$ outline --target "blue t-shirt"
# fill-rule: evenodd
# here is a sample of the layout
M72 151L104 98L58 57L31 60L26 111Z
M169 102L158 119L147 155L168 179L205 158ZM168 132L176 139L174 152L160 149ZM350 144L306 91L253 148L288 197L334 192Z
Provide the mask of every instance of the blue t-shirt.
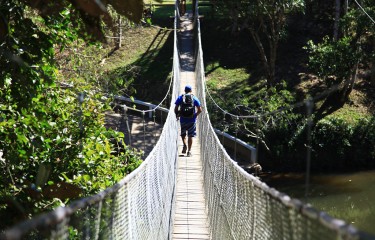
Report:
M180 117L180 122L183 123L195 122L197 117L195 107L200 107L201 105L200 100L199 102L198 98L193 95L194 107L194 117L190 118ZM183 95L180 95L175 102L176 107L177 106L180 106L182 104L183 100Z

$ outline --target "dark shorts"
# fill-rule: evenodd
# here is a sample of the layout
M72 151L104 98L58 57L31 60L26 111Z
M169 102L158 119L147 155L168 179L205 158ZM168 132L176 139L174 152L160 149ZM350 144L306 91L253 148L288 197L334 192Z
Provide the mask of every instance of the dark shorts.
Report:
M187 133L188 137L195 137L196 135L196 123L194 122L190 122L188 123L181 123L181 135L179 136L184 137L186 136Z

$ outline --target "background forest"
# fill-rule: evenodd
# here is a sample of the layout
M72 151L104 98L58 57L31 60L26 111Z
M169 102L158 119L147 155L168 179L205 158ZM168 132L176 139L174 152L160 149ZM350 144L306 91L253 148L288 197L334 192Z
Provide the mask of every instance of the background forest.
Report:
M105 112L111 110L110 104L114 95L130 96L157 104L163 97L169 84L172 65L172 36L171 32L174 3L165 1L161 3L136 1L92 1L75 0L54 2L46 1L2 0L0 4L0 171L0 216L9 216L1 224L0 228L4 228L38 213L62 206L77 198L89 195L114 184L140 164L142 153L123 144L124 134L105 128ZM208 99L211 120L216 127L259 147L259 161L264 169L301 171L305 169L306 133L311 118L312 169L316 171L343 171L373 168L375 164L375 120L374 115L375 77L374 0L350 1L302 1L294 0L220 1L203 1L199 10L202 15L202 39L207 82L212 99ZM232 114L241 115L260 115L271 112L259 121L232 118L217 110L215 103ZM311 115L306 115L306 99L312 99ZM151 9L152 15L144 15L144 9Z
M236 115L266 115L258 122L244 118L236 119L220 112L215 119L218 128L233 133L259 147L259 162L273 169L296 170L300 171L305 169L307 114L306 104L309 97L313 102L312 113L312 168L317 171L341 171L351 169L374 167L374 71L373 67L374 55L374 23L355 2L337 1L333 3L324 1L286 1L272 5L268 8L259 2L235 1L219 1L217 15L222 17L215 17L215 25L203 24L202 40L211 43L204 46L205 60L208 84L218 105ZM214 35L216 30L221 32L216 35L218 41L211 41L206 37ZM373 2L363 2L367 6L374 6ZM257 9L253 13L247 9ZM367 7L370 13L374 8ZM282 108L286 109L277 113ZM362 146L367 146L365 151ZM276 114L266 114L272 112Z

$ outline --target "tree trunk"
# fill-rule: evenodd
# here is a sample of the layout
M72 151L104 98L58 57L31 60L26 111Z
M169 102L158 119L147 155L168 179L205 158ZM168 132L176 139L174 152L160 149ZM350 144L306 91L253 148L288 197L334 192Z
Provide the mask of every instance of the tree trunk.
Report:
M334 41L337 41L338 39L339 29L340 13L341 5L340 1L342 0L335 0L335 15L334 26L334 30L333 37Z
M273 45L271 46L270 47L270 55L269 72L269 77L268 81L269 81L271 86L275 84L275 71L276 67L277 49L277 42L275 42L271 44Z
M349 96L352 91L354 87L354 84L357 78L358 66L359 65L358 62L354 68L353 67L353 72L351 78L349 80L345 81L343 88L343 93L341 99L341 100L344 104L349 98Z
M265 50L261 41L259 35L254 29L251 28L249 29L254 40L257 46L260 53L261 60L263 64L264 69L267 77L268 85L272 86L274 75L273 75L269 65L269 63Z
M269 37L268 35L269 41L270 54L269 57L269 81L271 86L275 84L275 74L276 64L277 54L278 44L279 40L280 26L283 25L282 21L282 16L278 16L279 20L275 21L271 19L269 20L272 22L277 22L277 24L271 24Z
M236 7L234 7L230 10L230 14L232 18L232 25L231 34L233 35L237 32L238 28L238 11Z
M118 16L117 23L115 27L114 26L113 38L114 36L115 49L119 49L121 47L122 43L122 21L120 16Z
M371 76L371 84L375 86L375 63L372 63Z
M353 67L353 72L350 78L343 80L343 83L339 89L329 94L315 114L316 118L316 122L328 115L339 109L346 103L349 98L349 96L353 89L356 79L357 79L358 63Z
M371 82L373 85L374 87L375 85L375 61L373 58L371 65L372 63L371 74ZM373 50L375 50L375 38L373 38Z

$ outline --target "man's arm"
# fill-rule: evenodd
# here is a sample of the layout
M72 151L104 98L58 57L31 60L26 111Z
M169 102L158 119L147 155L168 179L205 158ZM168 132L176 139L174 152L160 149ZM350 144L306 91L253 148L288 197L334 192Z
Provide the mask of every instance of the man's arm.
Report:
M176 115L177 121L179 118L179 106L177 105L175 105L174 112Z
M197 106L197 110L196 115L197 117L202 111L202 107L201 106Z

